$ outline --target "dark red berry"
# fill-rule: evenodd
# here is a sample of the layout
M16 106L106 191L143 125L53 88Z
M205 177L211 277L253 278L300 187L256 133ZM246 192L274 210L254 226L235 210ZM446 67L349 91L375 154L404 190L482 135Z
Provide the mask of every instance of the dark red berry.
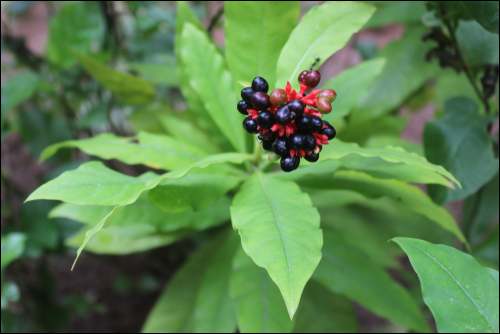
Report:
M331 103L336 99L337 95L335 91L331 89L325 89L319 93L318 98L324 98L328 100Z
M319 83L321 79L321 75L319 71L315 70L307 74L304 78L304 84L308 87L312 88L316 87Z
M252 134L254 134L258 133L257 126L258 126L257 122L250 117L248 117L244 119L243 124L243 128L248 132Z
M257 120L258 125L265 129L269 129L276 123L274 115L268 110L264 111L263 111L258 115Z
M254 92L262 92L267 93L269 89L269 86L267 82L264 78L258 76L252 81L252 85L251 87Z
M286 137L281 137L277 138L273 145L273 149L275 153L281 156L285 156L290 153L289 152L290 148L289 149L288 141Z
M268 109L271 105L270 98L266 93L262 92L258 92L254 93L251 99L251 102L253 106L259 110L264 110Z
M310 153L312 154L306 154L304 158L305 158L306 161L313 163L318 161L319 157L319 152L318 154L314 153Z
M316 132L320 131L323 127L323 121L319 117L312 115L310 115L311 121L309 129L310 132Z
M325 98L319 98L317 101L317 110L322 114L329 114L332 110L332 106L330 102Z
M238 102L237 107L238 111L242 114L244 115L248 115L248 113L247 109L251 108L252 106L246 101L244 100L242 100Z
M251 98L255 92L253 91L251 87L246 87L241 91L241 95L242 99L250 103L251 102Z
M303 148L304 149L307 151L313 151L316 147L316 139L314 135L310 133L307 133L305 136Z
M309 71L305 70L303 71L299 74L298 81L299 83L303 83L305 76L311 72Z
M336 135L336 131L333 126L332 126L329 123L324 125L327 125L327 128L323 129L319 132L320 134L325 135L329 138L327 139L330 140L334 139Z
M299 157L295 157L287 156L282 158L280 162L281 169L285 172L290 172L298 168L298 167L300 163L300 159Z
M291 135L289 137L289 145L291 149L299 150L304 148L305 138L306 140L306 134L302 132L298 131L296 131Z
M286 125L290 123L293 119L292 114L288 108L287 105L285 105L278 108L275 114L275 119L278 125Z
M293 113L295 114L295 115L294 119L299 116L303 114L305 109L305 104L301 101L297 100L293 100L288 103L287 104L288 109Z
M302 131L309 132L310 132L311 118L311 116L306 114L304 114L300 116L295 120L295 123L298 129Z
M281 105L285 103L286 103L287 98L287 94L285 90L283 89L277 89L273 90L270 96L270 100L273 105Z

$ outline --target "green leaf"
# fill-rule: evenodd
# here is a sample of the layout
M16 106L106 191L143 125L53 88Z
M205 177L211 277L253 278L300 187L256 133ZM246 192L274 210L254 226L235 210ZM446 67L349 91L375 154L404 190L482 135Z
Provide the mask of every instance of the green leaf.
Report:
M263 76L272 86L276 81L276 68L280 52L287 41L290 34L297 24L300 10L300 3L296 1L282 1L278 2L270 1L244 1L239 2L226 2L224 9L226 17L225 24L226 37L225 44L225 52L228 66L235 81L250 81L257 76Z
M349 122L348 126L338 132L338 138L347 142L355 142L362 145L370 138L374 136L387 135L400 137L404 129L407 128L409 117L403 116L381 116L368 122L356 123Z
M230 295L237 308L238 329L242 333L291 333L294 323L290 320L285 304L278 288L269 276L265 269L258 267L244 251L241 247L237 252L233 260L233 271L231 276L230 289Z
M65 69L74 65L76 61L75 56L70 50L74 50L83 55L89 54L96 42L100 44L104 37L105 29L105 25L99 3L96 1L66 3L59 13L49 22L49 39L47 45L47 56L50 61Z
M332 106L333 108L330 114L324 115L323 119L332 122L349 114L357 102L369 89L373 81L381 72L385 64L385 59L374 59L360 64L355 67L343 71L336 77L325 83L324 89L329 88L335 90L337 94L337 97Z
M463 227L464 233L473 245L477 242L481 235L489 229L491 225L498 217L500 207L499 203L500 199L499 192L499 173L481 189L475 194L467 199L464 206Z
M207 174L197 173L188 175L180 179L170 180L161 184L149 191L149 199L154 206L164 211L174 213L183 211L192 208L195 210L201 210L209 206L223 196L230 190L236 187L242 181L241 177L219 174Z
M308 12L301 20L298 26L294 29L282 50L278 61L277 70L277 78L276 87L285 87L288 80L292 85L298 85L297 78L301 71L308 69L318 56L320 59L318 66L328 59L331 55L346 45L352 35L358 31L368 20L376 9L369 5L357 2L344 2L336 1L334 2L328 2L320 6L315 7Z
M139 140L139 144L132 143L132 138L118 137L112 134L103 134L84 140L73 140L60 143L50 146L43 151L40 158L41 161L45 161L54 154L61 148L77 148L90 155L96 156L105 159L117 159L128 164L143 164L153 168L173 170L184 167L199 160L208 155L195 146L184 143L176 139L167 136L150 134L146 132L141 132L138 134Z
M461 21L456 31L456 37L460 47L467 62L470 66L486 64L499 64L499 56L500 42L497 34L486 31L481 25L474 21Z
M459 97L466 97L475 101L483 109L482 102L478 97L466 74L464 73L457 74L456 71L450 68L445 68L436 78L434 97L434 102L436 105L436 111L440 112L444 111L445 102L452 98Z
M486 262L485 265L489 266L493 266L498 269L500 265L499 256L499 227L498 222L496 226L485 238L479 245L473 249L473 254L475 258L479 261Z
M182 58L186 71L189 76L189 80L190 84L203 101L205 107L220 130L237 150L241 152L245 152L245 142L244 131L241 125L242 120L239 113L236 110L237 103L233 87L233 80L230 74L225 68L223 57L219 53L215 46L204 32L199 30L189 23L186 23L181 36L182 42Z
M229 207L231 202L229 198L223 197L207 208L196 212L190 209L180 213L173 214L164 212L156 208L148 201L147 196L144 194L139 197L137 202L124 208L113 220L112 226L128 228L133 228L140 223L145 233L164 233L175 232L181 230L190 230L199 231L216 226L220 225L230 220ZM49 218L65 218L75 220L87 224L93 225L103 219L112 208L104 206L84 206L64 203L57 206L49 213Z
M493 33L499 33L499 11L498 2L492 1L463 1L463 3L477 22L485 29Z
M417 27L412 27L407 29L402 39L391 43L378 53L378 57L386 59L386 65L379 76L375 79L368 92L357 104L352 114L351 119L352 123L360 123L371 122L372 119L385 115L401 105L410 95L416 91L431 77L438 71L437 63L433 62L429 63L425 61L425 55L432 45L429 44L415 43L427 31L423 28Z
M414 300L404 288L394 282L382 268L372 262L370 258L353 245L347 244L339 235L325 229L324 238L323 257L313 277L333 292L343 295L357 302L374 313L395 323L415 331L428 332L428 327Z
M231 272L231 259L236 249L236 238L231 238L231 234L223 233L208 242L192 256L186 264L177 272L159 298L145 322L142 332L147 333L154 332L189 333L206 330L213 332L233 332L236 325L236 319L233 307L229 299L229 276ZM218 274L217 280L212 277Z
M8 234L1 237L1 267L2 271L9 264L18 258L23 254L25 248L26 236L24 233L13 232Z
M132 105L149 103L155 95L155 91L151 83L143 79L127 74L122 73L105 65L100 62L75 51L71 51L73 55L90 75L98 81L103 86L108 89L119 99L126 104Z
M145 63L128 63L129 68L139 73L145 79L155 84L163 84L167 86L179 86L179 79L176 67L167 64Z
M293 332L296 333L358 333L358 325L354 309L350 301L345 297L332 293L322 285L314 281L310 281L305 288L301 305L298 310L296 323Z
M442 245L434 245L422 240L403 238L396 238L392 240L400 245L407 254L413 267L420 279L424 300L434 315L439 332L461 332L476 333L480 332L499 333L499 286L495 279L486 268L479 265L472 257L453 248Z
M292 182L284 182L258 172L245 182L235 197L231 209L231 214L233 226L241 236L243 249L254 261L257 265L266 269L272 280L278 285L286 304L291 319L297 310L303 289L321 259L322 234L319 228L320 218L318 212L312 205L308 195L301 192L298 186Z
M356 191L368 197L375 198L386 196L399 202L400 206L404 207L416 213L422 214L442 227L456 235L461 241L467 244L466 240L454 219L448 211L432 202L432 200L417 187L395 180L381 180L359 172L358 171L337 171L332 178L323 178L319 180L304 178L299 181L300 184L309 187L323 189L340 189Z
M33 96L40 81L40 77L35 73L29 70L21 73L15 76L2 85L1 89L2 93L2 108L3 112L15 107L21 103L27 100ZM4 105L4 100L6 101Z
M496 281L498 285L499 282L499 272L496 270L490 268L486 268L494 278Z
M425 1L370 1L369 3L376 5L377 9L371 19L366 23L365 28L374 28L386 26L386 25L399 23L406 24L411 24L420 23L422 15L426 12Z
M355 154L367 158L379 158L385 161L396 164L405 164L416 168L412 170L415 174L420 170L424 170L436 173L449 179L460 186L460 184L454 176L442 167L428 162L425 158L414 153L407 152L402 148L389 146L384 149L378 149L362 148L358 145L354 143L345 143L338 140L333 140L328 146L324 146L324 151L321 155L321 161L332 159L340 159L350 155ZM443 184L446 180L439 181L438 175L435 175L434 180L439 183ZM410 168L406 168L408 173L412 172ZM431 173L425 173L427 175L432 175Z
M443 166L459 179L463 185L463 189L452 191L439 186L429 186L429 192L432 198L439 204L462 199L475 192L492 178L498 171L498 159L495 159L491 142L486 130L487 119L479 115L475 102L467 98L455 98L445 102L445 117L439 120L427 123L424 132L424 144L427 158L430 162Z

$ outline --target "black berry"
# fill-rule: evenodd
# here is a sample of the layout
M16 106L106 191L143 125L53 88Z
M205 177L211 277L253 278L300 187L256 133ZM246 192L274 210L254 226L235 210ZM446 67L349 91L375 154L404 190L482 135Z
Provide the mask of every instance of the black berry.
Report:
M319 132L320 134L325 135L329 138L327 139L330 140L334 139L336 135L336 131L333 126L332 126L329 124L324 124L327 125L327 128L323 129Z
M246 87L241 91L241 95L242 99L250 103L251 101L251 97L253 96L254 92L251 87Z
M258 125L257 122L250 117L248 117L244 119L243 124L243 128L248 132L252 134L254 134L258 133L257 129Z
M309 132L310 132L311 118L309 115L305 114L300 116L295 120L295 123L298 129L302 131Z
M262 92L258 92L254 93L251 99L251 102L253 106L259 110L264 110L268 109L271 105L270 98L266 93Z
M304 147L306 136L306 134L302 132L297 131L290 135L289 138L289 144L291 149L300 150L298 149L303 149Z
M293 119L292 114L288 108L287 105L285 105L278 108L275 114L275 118L276 122L280 125L286 125L290 123Z
M250 103L244 100L242 100L238 102L237 107L238 111L242 114L244 115L248 115L247 109L251 108L251 107Z
M251 87L254 92L262 92L267 93L269 89L269 86L267 82L264 78L260 77L256 77L252 82L252 86Z
M281 156L287 156L285 155L289 154L289 149L288 141L286 137L281 137L277 138L273 145L273 149L275 153Z
M301 101L297 100L294 100L286 104L288 108L288 109L297 116L303 115L305 108L305 104Z
M319 117L312 115L310 116L311 120L310 126L309 128L310 132L316 132L320 131L323 127L323 121Z
M268 151L273 151L273 147L274 141L272 140L266 140L262 141L263 148Z
M263 111L258 115L257 120L258 125L262 127L262 128L269 129L276 123L274 115L268 110L264 111Z
M307 133L305 136L303 148L307 151L313 151L316 147L316 139L314 135L310 133Z
M318 161L319 157L319 152L318 154L314 153L310 153L312 154L306 154L304 158L309 162L315 163L314 162Z
M274 143L274 141L276 138L276 136L274 132L270 132L266 134L260 134L257 138L262 141L267 140L272 140Z
M285 172L290 172L296 169L300 163L300 161L299 157L295 157L287 156L286 157L282 157L280 163L281 169Z

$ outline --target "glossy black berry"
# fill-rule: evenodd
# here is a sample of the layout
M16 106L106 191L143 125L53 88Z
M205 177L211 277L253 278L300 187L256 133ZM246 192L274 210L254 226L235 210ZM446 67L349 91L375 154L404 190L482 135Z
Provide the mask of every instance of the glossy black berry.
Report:
M285 172L290 172L298 168L298 167L300 163L300 159L301 158L297 157L285 156L287 157L282 157L280 163L281 169Z
M254 134L258 133L257 129L258 125L257 122L250 117L248 117L244 119L243 124L243 128L249 133Z
M319 152L318 154L314 153L309 154L311 155L307 154L306 154L304 158L305 158L306 161L311 162L313 163L318 161L319 157Z
M278 138L277 138L273 145L273 149L275 153L281 156L285 156L289 154L289 150L290 150L288 143L288 139L285 137L280 137Z
M288 108L287 105L285 105L278 108L275 114L275 118L276 122L280 125L286 125L290 123L293 119L292 114Z
M272 140L265 140L263 141L262 142L262 143L264 150L271 151L273 151L273 147L274 141Z
M319 132L320 134L325 135L329 138L327 139L330 140L334 139L336 135L336 131L333 126L332 126L329 124L324 124L327 125L327 128L323 129Z
M248 115L247 109L251 108L252 107L250 103L244 100L242 100L238 102L237 107L238 111L242 114L244 115Z
M242 99L250 103L251 105L251 98L255 92L253 91L251 87L246 87L241 91L241 95Z
M307 133L305 136L304 142L303 149L307 151L312 151L316 148L317 142L316 144L316 139L314 135L310 133Z
M303 115L305 108L305 104L301 101L297 100L293 100L288 103L287 104L288 109L297 116L296 117Z
M272 140L274 143L274 141L276 138L276 136L274 132L270 132L266 134L261 134L256 138L261 141L268 140Z
M309 132L310 132L311 119L310 115L305 114L300 116L295 120L295 123L298 129L302 131Z
M264 111L263 111L258 115L257 120L258 125L265 129L269 129L276 123L274 115L268 110Z
M256 77L252 82L252 86L251 87L254 92L262 92L267 93L269 89L269 86L267 82L264 78L260 77Z
M271 105L270 98L266 93L262 92L258 92L254 93L251 99L251 102L253 106L259 110L264 110L268 109Z
M306 137L306 134L302 132L298 131L296 131L291 135L289 137L289 144L290 148L296 150L303 149Z
M316 116L312 115L310 116L311 120L310 126L309 128L310 132L316 132L320 131L323 127L323 123L322 119Z

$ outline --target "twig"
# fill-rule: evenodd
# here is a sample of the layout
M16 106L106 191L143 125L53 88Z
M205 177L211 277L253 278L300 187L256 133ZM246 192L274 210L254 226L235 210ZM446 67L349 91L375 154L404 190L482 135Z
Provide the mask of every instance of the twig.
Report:
M213 18L211 20L209 25L207 29L208 33L212 33L211 32L214 28L220 18L224 13L224 6L222 6L217 12Z

